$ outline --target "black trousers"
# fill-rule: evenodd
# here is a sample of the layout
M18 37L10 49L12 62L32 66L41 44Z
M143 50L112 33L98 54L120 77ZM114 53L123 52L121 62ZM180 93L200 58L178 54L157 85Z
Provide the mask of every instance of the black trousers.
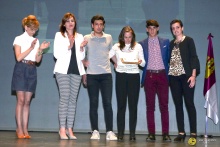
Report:
M135 133L137 120L137 106L139 97L140 85L140 77L139 73L135 74L121 73L116 72L116 86L117 106L118 109L117 114L117 122L118 132L118 136L122 136L124 135L125 125L125 117L126 111L127 101L128 99L129 118L129 125L130 135L131 137L135 137Z
M109 72L109 74L87 75L87 86L90 102L90 118L92 130L99 130L98 123L98 113L99 95L99 90L101 93L104 110L104 114L106 126L106 132L111 131L113 131L113 119L112 100L112 76Z
M189 77L185 75L180 75L182 76L169 76L170 83L170 87L172 95L176 110L176 115L178 130L180 132L185 132L184 123L184 119L183 102L183 98L185 103L186 109L188 113L190 128L190 132L192 133L196 133L197 131L197 120L196 109L194 103L194 94L195 86L192 88L189 87L189 83L186 81L190 78Z

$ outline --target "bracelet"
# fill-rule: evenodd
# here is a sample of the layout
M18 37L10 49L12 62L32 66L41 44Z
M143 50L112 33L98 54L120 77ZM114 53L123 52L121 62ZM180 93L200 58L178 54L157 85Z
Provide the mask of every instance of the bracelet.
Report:
M197 77L192 75L191 75L191 77Z
M42 51L38 51L38 56L42 55L44 52Z

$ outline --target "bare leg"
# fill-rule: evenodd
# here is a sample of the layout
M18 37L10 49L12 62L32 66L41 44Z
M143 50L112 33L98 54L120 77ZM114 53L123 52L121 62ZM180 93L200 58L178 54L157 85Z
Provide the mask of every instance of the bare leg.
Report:
M72 128L68 128L69 137L70 136L74 136L74 134Z
M25 96L23 110L23 119L22 117L23 123L23 128L24 134L25 136L29 135L28 132L28 123L30 110L30 106L31 98L33 94L32 92L25 92Z
M24 134L22 126L23 111L24 101L25 98L24 93L26 92L21 91L17 91L16 94L17 94L17 98L16 111L16 118L17 128L16 130L18 134Z
M59 131L60 137L62 139L68 139L68 138L66 134L66 129L63 127L61 127Z

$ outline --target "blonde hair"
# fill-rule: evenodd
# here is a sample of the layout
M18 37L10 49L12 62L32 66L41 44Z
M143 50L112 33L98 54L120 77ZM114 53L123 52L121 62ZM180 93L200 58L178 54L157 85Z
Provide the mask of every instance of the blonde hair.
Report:
M22 23L23 29L25 26L37 29L39 28L40 24L36 17L37 16L31 15L26 16L28 17L23 18Z

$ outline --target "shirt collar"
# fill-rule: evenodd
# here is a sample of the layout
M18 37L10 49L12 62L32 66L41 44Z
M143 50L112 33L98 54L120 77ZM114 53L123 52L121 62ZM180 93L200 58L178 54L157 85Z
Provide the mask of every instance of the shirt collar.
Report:
M94 35L94 31L92 31L91 34L92 38L104 38L105 37L105 33L103 31L102 34L104 34L100 37L98 37Z
M27 32L25 31L23 34L25 38L32 40L33 38L33 36L29 36Z
M150 41L154 41L158 40L158 36L154 37L149 37L148 40Z

